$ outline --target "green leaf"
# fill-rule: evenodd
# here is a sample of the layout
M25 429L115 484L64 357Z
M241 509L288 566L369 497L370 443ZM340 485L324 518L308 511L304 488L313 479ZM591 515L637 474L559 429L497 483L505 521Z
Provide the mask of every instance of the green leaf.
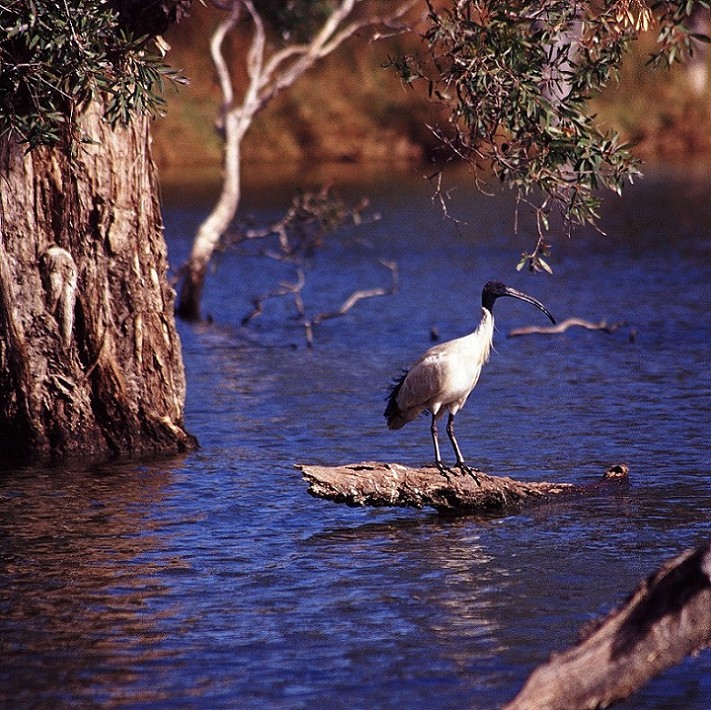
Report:
M546 261L540 257L537 257L536 261L539 266L544 270L551 275L553 274L553 270L552 269Z
M0 39L0 133L13 132L32 147L58 142L63 133L55 126L68 123L74 140L82 140L69 118L86 102L101 93L111 98L107 101L107 120L128 121L135 112L158 112L163 105L162 92L164 80L177 81L176 73L144 50L148 39L129 36L118 27L116 12L103 0L73 0L72 5L44 0L26 0L2 6L2 23L8 30ZM115 97L121 92L123 96L120 102Z

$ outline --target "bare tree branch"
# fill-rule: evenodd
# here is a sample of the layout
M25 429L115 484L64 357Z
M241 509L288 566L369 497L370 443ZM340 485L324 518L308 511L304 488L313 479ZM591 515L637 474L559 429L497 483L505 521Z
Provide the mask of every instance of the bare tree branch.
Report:
M262 105L266 104L278 93L292 85L319 60L329 55L360 30L379 26L391 27L395 21L400 19L414 6L415 2L408 2L399 6L390 14L367 17L341 26L353 12L356 5L363 0L346 0L330 15L320 31L309 44L286 47L273 55L265 67L262 79L262 88L259 98ZM294 56L299 57L290 67L281 66ZM277 72L277 77L273 78Z
M241 229L232 238L231 243L236 244L273 237L278 241L278 249L265 249L260 253L275 260L297 266L297 278L295 282L281 281L277 288L252 298L253 309L242 318L242 325L246 325L263 313L263 305L266 300L281 297L292 297L301 323L304 327L308 347L313 345L313 327L326 320L345 315L361 300L396 293L399 287L398 263L380 258L379 263L390 271L392 282L390 286L355 290L336 310L319 313L307 319L302 294L306 282L304 269L300 266L316 248L320 247L325 234L351 220L355 224L361 224L361 213L369 205L365 199L353 207L345 205L331 193L331 186L327 183L317 193L306 192L294 198L290 207L283 217L268 227Z
M442 186L442 180L443 174L442 170L438 170L433 174L427 177L427 179L433 187L433 193L430 201L439 203L440 208L444 219L451 221L454 225L457 232L461 237L461 226L466 224L466 222L455 217L449 212L448 203L451 198L451 190L444 190Z
M302 290L305 284L305 276L303 270L299 268L297 270L297 280L294 284L283 281L279 283L279 288L267 293L253 298L253 310L242 318L241 324L245 326L254 318L262 314L263 310L263 302L269 299L282 297L292 295L298 313L300 317L304 317L304 307L301 295Z
M229 69L222 53L222 45L225 38L239 20L241 7L238 5L234 5L231 10L229 17L224 20L218 27L213 34L210 41L210 53L216 72L223 98L223 111L227 111L231 108L234 97L234 92Z
M399 276L396 262L380 259L379 263L386 267L391 273L392 281L390 288L386 288L382 287L365 290L356 290L347 298L339 308L334 311L324 312L318 314L311 319L306 319L302 322L305 328L307 344L310 348L313 344L313 326L318 324L326 320L342 316L348 313L359 301L370 298L391 295L397 292L399 288Z

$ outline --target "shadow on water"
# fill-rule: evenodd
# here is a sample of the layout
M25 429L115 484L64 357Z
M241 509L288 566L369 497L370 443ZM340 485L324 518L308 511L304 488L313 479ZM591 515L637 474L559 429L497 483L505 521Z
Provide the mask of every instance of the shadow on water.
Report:
M623 599L638 581L667 558L711 535L708 438L711 247L708 183L655 178L606 208L606 238L584 234L556 246L553 279L533 279L512 269L530 234L512 238L509 203L474 196L464 187L455 193L456 206L469 225L459 236L429 203L426 185L414 178L347 185L357 195L368 193L382 219L325 244L308 268L307 308L328 311L354 289L383 283L377 256L397 259L403 286L397 297L364 301L347 316L320 325L313 351L304 346L303 333L286 304L272 303L248 329L239 324L253 297L290 275L255 258L223 253L205 288L205 309L215 317L213 325L179 326L188 376L187 424L203 447L184 459L81 470L5 471L0 477L0 706L16 708L379 708L495 708L513 695L533 666L574 641L578 627ZM580 483L594 482L611 463L628 463L632 484L624 490L544 507L504 519L446 518L429 511L350 509L310 498L294 463L331 464L377 459L418 465L432 458L426 418L394 433L385 429L382 414L386 383L429 346L433 326L443 339L461 335L477 321L482 283L496 277L541 299L558 318L628 320L638 338L570 330L565 336L506 339L508 328L537 322L538 313L515 302L497 304L496 350L459 420L459 440L471 462L494 474ZM664 674L621 708L707 708L711 693L711 659L705 654ZM171 263L180 264L207 206L203 195L172 200L166 187L165 220ZM280 192L259 189L248 192L248 209L262 219L275 213Z

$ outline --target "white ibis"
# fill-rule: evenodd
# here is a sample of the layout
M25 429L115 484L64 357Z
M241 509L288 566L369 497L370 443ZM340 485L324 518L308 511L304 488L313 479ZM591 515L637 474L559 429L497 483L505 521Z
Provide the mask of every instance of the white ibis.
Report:
M555 319L545 307L536 299L498 282L488 282L482 290L482 318L475 331L463 337L439 344L429 349L407 370L393 382L384 413L389 429L399 429L426 411L431 412L431 433L435 455L435 465L448 478L448 470L442 462L438 440L437 421L445 412L449 412L446 430L453 447L456 458L456 468L470 475L479 483L474 471L466 465L454 433L454 417L463 406L479 378L482 367L488 361L492 344L494 329L493 305L498 297L508 296L530 303L542 311L555 324Z

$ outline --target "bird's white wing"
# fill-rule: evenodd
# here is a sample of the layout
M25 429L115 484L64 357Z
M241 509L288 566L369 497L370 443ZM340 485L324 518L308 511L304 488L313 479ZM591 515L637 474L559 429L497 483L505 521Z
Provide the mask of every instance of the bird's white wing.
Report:
M400 390L398 397L398 406L403 412L415 409L423 410L430 407L441 395L450 377L450 358L447 353L433 349L427 353L411 367Z
M481 370L482 361L472 357L469 339L465 337L436 346L427 351L411 368L398 394L397 402L398 406L408 419L412 419L427 408L435 413L443 406L453 405L456 411L462 406L478 380Z

